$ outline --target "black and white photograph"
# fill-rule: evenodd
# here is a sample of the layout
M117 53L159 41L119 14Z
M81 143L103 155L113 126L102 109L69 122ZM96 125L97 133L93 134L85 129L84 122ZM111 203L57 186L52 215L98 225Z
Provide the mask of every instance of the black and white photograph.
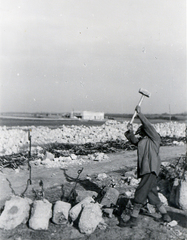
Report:
M115 240L187 240L187 79L186 50L186 0L163 0L10 0L0 0L0 240Z

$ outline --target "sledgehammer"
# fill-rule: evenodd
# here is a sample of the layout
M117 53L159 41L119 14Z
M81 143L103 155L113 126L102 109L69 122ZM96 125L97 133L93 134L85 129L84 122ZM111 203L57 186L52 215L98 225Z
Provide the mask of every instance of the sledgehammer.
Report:
M141 88L140 90L139 88L139 93L142 94L138 104L138 106L140 106L145 96L146 97L150 97L151 94L146 90ZM136 118L137 112L135 111L133 116L130 122L130 124L132 124L134 120L135 116Z

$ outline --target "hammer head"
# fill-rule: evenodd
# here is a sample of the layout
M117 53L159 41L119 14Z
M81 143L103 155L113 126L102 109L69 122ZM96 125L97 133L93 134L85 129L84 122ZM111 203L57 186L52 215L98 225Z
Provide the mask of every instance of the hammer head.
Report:
M145 96L148 97L150 97L151 93L150 93L146 90L142 88L139 89L139 93L140 93Z

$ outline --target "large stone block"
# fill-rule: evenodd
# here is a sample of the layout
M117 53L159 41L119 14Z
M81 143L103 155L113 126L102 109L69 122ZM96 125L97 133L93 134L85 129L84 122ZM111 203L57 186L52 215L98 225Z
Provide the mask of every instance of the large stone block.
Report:
M119 195L119 191L117 189L113 188L109 187L111 188L107 188L106 191L106 192L103 198L102 197L101 205L108 207L110 207L112 203L113 204L115 205L117 202Z
M70 207L71 209L71 205L70 203L61 201L57 201L54 206L53 210L53 214L52 221L57 224L65 224L68 222L68 218Z
M179 186L179 204L182 209L186 211L187 211L187 177L186 179L186 180L181 181L180 185ZM185 175L187 176L187 174Z
M102 210L110 216L108 217L112 217L113 210L111 207L110 209L111 205L116 205L119 195L119 191L117 189L113 188L109 187L111 188L107 188L106 192L101 202L101 205L106 207Z
M92 203L90 202L94 203L95 202L93 198L91 197L87 197L80 202L70 209L69 214L70 217L72 221L75 221L78 217L83 207L87 204Z
M30 205L32 202L33 201L27 198L23 198L18 196L13 196L11 199L5 202L5 206L3 211L0 217L0 228L2 228L8 230L13 229L19 225L28 221L30 210Z
M48 200L44 199L42 200L36 200L34 201L31 213L31 217L29 221L29 227L35 230L48 230L49 220L52 216L52 205Z
M173 205L182 209L186 211L187 211L187 171L186 171L184 176L185 176L183 180L178 180L177 178L174 182L170 196L170 201Z
M81 214L78 225L80 232L88 235L94 232L99 223L103 221L101 207L98 203L90 203L86 205L85 205Z

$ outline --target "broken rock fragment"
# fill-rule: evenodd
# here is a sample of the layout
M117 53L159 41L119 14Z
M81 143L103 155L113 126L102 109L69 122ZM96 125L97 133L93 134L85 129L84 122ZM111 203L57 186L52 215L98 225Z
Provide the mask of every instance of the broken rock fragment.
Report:
M179 185L179 204L182 209L186 211L187 211L187 170L185 174L185 178L183 181L182 179Z
M110 204L116 204L117 201L119 196L119 191L117 189L110 187L105 189L107 190L106 191L104 196L101 202L101 205L109 207L112 205Z
M139 184L140 180L141 179L131 178L130 181L130 186L137 186Z
M94 191L86 190L88 191L83 190L85 191L77 190L76 191L77 195L76 200L76 202L80 202L87 197L91 197L96 198L98 195L98 193Z
M98 178L96 179L101 181L107 178L108 177L106 173L99 173L97 177Z
M76 160L77 159L77 155L73 154L71 154L70 157L72 160Z
M166 206L168 206L168 202L166 197L161 193L159 191L158 195L161 202Z
M57 201L54 206L53 213L52 221L56 224L66 224L68 220L68 216L70 208L71 208L71 204L67 202L59 201Z
M82 213L81 213L78 225L80 232L88 235L94 232L96 228L100 222L103 222L101 207L98 203L89 203L84 206L83 209Z
M106 192L101 202L101 205L106 207L102 210L105 212L110 215L108 216L111 217L112 217L113 209L112 210L111 205L116 205L119 195L119 191L117 189L113 188L109 187L111 188L106 188Z
M176 178L173 185L172 190L170 194L170 201L173 205L178 207L179 208L184 209L182 210L187 211L187 172L185 172L183 181Z
M52 216L52 205L48 200L44 199L42 200L36 200L34 201L31 213L31 217L29 221L29 227L35 230L48 230L49 220Z
M70 209L69 214L70 217L72 221L75 221L78 217L83 207L87 204L92 203L90 202L94 203L95 202L93 198L91 197L87 197L84 199L73 207L73 208Z
M0 217L0 228L2 228L8 230L13 229L19 225L28 221L30 209L30 205L32 202L33 201L27 198L23 198L18 196L13 196L10 200L6 201L4 209Z
M51 153L47 151L46 152L44 156L44 159L43 160L47 159L54 160L54 155Z

